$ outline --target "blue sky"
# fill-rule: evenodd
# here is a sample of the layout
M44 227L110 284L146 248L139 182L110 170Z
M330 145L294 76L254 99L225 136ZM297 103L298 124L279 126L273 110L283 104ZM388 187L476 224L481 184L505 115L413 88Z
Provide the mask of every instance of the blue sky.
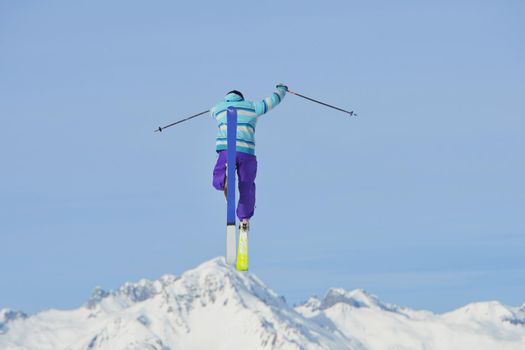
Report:
M475 301L496 299L514 306L525 302L525 210L524 117L525 76L524 5L521 1L453 1L429 2L401 1L330 1L310 4L300 1L230 2L113 1L5 1L0 4L0 151L2 163L0 190L0 306L34 312L48 308L69 308L81 305L96 285L112 290L124 282L181 272L224 252L226 210L223 197L211 187L216 124L205 116L157 134L151 132L157 127L209 108L231 89L240 89L249 100L268 96L277 82L286 82L292 90L359 112L357 119L289 95L279 107L259 121L257 133L258 179L257 207L250 240L250 269L293 304L333 287L363 288L387 302L441 312Z

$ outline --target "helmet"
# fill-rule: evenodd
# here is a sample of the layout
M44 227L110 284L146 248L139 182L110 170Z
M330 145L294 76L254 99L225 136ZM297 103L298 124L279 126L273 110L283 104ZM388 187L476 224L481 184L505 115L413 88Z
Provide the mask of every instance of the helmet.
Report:
M232 94L232 93L237 95L243 99L244 101L244 97L243 95L240 91L236 90L233 90L229 92L228 91L227 96L228 94Z

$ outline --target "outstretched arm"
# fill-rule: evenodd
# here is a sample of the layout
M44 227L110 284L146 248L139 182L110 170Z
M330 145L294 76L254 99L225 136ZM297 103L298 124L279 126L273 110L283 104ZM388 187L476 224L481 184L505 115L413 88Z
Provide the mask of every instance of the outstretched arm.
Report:
M285 96L288 89L287 85L279 84L276 87L276 91L270 96L260 101L254 103L257 116L261 116L269 111L279 104Z

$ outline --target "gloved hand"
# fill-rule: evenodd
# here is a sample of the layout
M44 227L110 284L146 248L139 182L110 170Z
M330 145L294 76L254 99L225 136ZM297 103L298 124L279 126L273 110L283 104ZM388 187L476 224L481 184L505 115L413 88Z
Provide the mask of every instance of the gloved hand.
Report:
M276 86L277 89L285 89L283 90L288 91L288 87L284 84L282 83L278 83Z

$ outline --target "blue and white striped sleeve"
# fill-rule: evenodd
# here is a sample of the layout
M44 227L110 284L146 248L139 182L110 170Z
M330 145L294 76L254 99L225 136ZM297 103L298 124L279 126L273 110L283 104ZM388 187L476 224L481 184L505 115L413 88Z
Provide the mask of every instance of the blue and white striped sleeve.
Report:
M278 105L284 98L286 94L286 90L284 89L279 88L270 96L262 100L263 101L254 102L255 109L257 116L260 116L266 113Z

